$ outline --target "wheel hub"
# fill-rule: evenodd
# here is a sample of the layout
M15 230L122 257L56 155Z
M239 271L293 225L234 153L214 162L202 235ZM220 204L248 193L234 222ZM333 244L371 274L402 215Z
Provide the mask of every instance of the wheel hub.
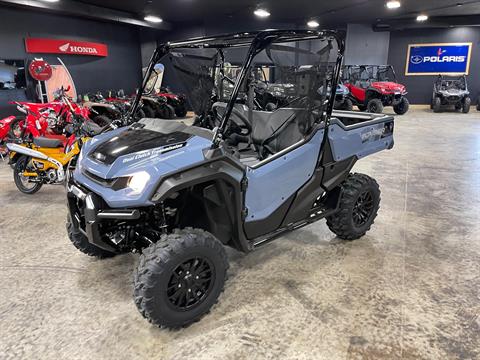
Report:
M371 191L368 190L360 194L354 206L352 216L353 214L353 218L354 224L358 227L365 225L369 220L372 214L374 206L374 202L373 197Z
M208 294L213 283L213 267L207 259L198 257L186 261L176 267L172 274L169 282L167 286L167 295L170 302L174 307L183 310L187 310L201 303Z

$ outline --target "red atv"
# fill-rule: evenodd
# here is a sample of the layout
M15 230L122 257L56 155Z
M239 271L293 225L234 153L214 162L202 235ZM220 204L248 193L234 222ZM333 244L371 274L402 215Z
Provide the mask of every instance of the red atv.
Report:
M367 111L371 113L382 113L385 106L392 106L396 114L401 115L405 114L409 108L409 102L405 95L407 94L405 86L396 82L396 77L392 66L388 65L345 65L343 71L343 80L350 92L350 98L354 104L362 111Z

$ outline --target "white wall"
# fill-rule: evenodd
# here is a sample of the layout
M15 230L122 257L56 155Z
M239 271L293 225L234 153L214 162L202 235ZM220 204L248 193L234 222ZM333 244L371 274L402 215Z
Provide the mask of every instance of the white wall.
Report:
M356 24L348 24L347 29L346 43L345 64L350 65L359 65L363 64L376 65L388 64L388 57L390 37L390 32L374 32L370 25Z

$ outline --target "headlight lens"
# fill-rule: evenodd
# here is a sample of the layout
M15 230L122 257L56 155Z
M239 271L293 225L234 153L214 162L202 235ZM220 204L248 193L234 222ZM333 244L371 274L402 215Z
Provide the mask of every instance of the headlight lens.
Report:
M146 172L145 171L141 171L132 175L129 180L127 185L132 191L133 192L129 193L133 195L141 193L150 179L150 175Z

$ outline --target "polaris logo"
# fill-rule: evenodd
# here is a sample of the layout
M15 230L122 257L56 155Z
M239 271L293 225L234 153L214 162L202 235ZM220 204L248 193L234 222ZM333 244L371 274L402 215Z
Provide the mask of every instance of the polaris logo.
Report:
M59 50L63 52L67 52L68 51L74 53L80 53L85 54L83 53L90 54L96 54L98 53L97 49L93 47L77 46L70 45L70 43L66 43L66 44L59 46Z

